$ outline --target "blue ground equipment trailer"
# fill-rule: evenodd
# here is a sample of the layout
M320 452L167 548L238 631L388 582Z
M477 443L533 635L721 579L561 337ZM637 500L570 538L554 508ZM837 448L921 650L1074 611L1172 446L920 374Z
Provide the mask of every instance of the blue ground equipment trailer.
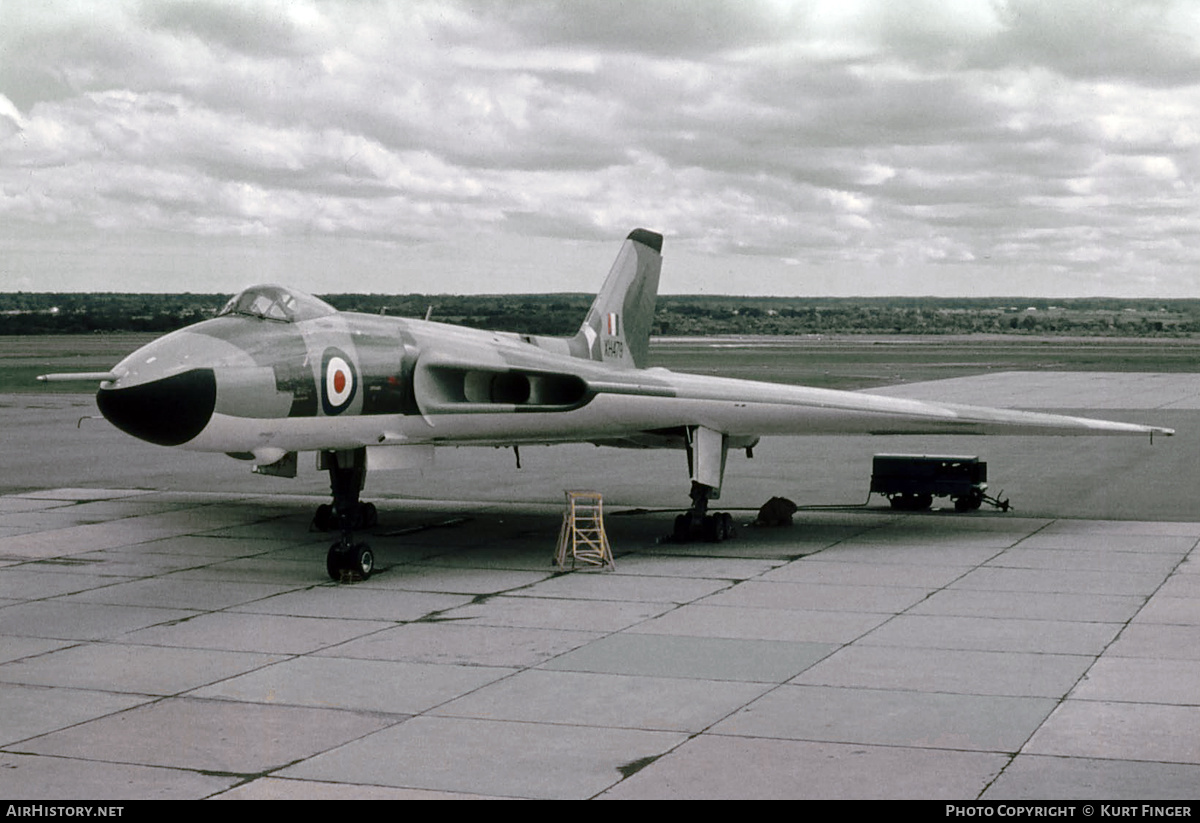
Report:
M950 497L958 512L976 511L985 502L1007 512L1009 507L1008 500L998 500L987 495L987 463L974 456L884 454L874 455L870 492L885 495L895 510L919 511L929 509L935 497Z

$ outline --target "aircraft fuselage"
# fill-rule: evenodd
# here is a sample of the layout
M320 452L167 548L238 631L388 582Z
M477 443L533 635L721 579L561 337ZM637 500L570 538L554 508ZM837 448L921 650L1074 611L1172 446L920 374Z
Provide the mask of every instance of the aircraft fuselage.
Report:
M846 433L981 433L998 424L1009 431L1064 428L1073 418L990 410L986 422L975 418L972 407L932 404L854 393L676 373L661 369L621 369L552 350L560 341L468 329L426 321L330 311L317 317L290 322L240 315L220 316L167 335L134 352L112 370L118 379L103 385L96 396L102 413L122 431L161 445L253 456L268 462L286 452L349 449L365 446L433 444L494 445L591 441L614 445L669 445L667 432L699 425L750 443L760 435ZM1112 423L1113 432L1142 428Z

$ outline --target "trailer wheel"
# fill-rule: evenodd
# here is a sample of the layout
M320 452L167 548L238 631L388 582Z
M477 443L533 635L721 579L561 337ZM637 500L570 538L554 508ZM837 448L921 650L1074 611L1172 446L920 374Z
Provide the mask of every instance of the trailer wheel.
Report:
M890 497L890 502L893 509L907 511L921 511L929 509L932 505L933 497L931 494L898 494Z
M956 511L961 512L966 512L978 510L981 506L983 501L982 495L975 493L958 497L954 501Z

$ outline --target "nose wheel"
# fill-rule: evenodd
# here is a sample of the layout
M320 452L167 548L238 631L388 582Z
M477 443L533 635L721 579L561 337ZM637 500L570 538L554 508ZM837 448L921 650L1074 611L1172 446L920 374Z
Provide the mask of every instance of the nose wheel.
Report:
M367 543L349 544L339 541L330 546L327 556L327 571L331 579L340 582L348 580L367 580L375 569L375 556Z

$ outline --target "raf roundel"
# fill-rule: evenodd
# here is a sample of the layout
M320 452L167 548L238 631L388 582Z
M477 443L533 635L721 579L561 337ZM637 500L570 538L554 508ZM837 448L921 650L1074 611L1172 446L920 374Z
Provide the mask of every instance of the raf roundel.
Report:
M340 414L348 407L356 394L357 382L357 375L346 354L338 349L330 348L324 353L323 360L322 403L324 412L328 415Z

